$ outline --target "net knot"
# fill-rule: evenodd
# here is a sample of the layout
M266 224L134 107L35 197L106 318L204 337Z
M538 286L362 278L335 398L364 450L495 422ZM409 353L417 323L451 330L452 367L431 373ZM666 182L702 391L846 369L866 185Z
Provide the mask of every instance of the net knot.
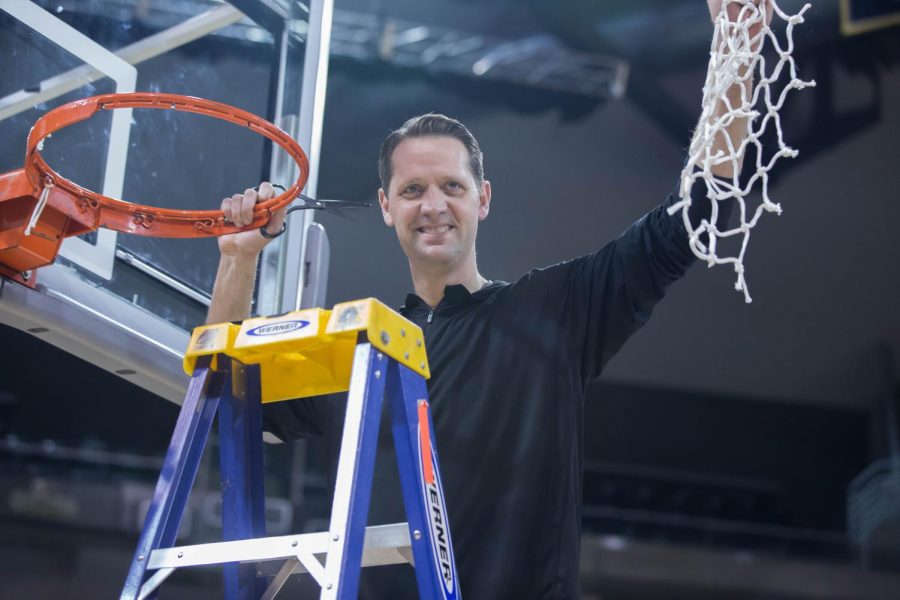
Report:
M680 211L693 254L710 265L732 263L737 274L735 289L743 291L747 303L751 301L744 276L744 259L751 231L765 211L781 214L781 206L768 199L768 174L779 158L795 158L799 153L783 142L780 111L789 91L814 86L815 82L798 79L792 53L794 24L804 23L803 14L812 6L808 3L796 14L788 15L772 0L763 0L759 4L740 0L724 0L721 12L715 19L715 31L710 51L710 65L703 88L702 114L689 149L688 158L683 170L678 202L668 208L669 215ZM713 222L703 221L695 228L688 217L692 187L700 179L706 187L706 197L713 205ZM731 184L715 177L712 170L719 165L732 165L731 173L738 173L748 147L756 151L756 170L744 188L739 186L737 175L733 175ZM740 224L732 229L714 220L719 217L715 203L727 200L737 202L739 206ZM731 236L741 236L739 250L732 256L717 254L717 239ZM739 142L731 139L727 130L738 119L747 119L747 138ZM773 28L777 20L767 25L766 4L785 26L781 41ZM770 126L777 132L777 148L763 148L761 138ZM726 8L733 3L741 4L737 19L730 20ZM748 205L756 187L760 187L762 200L752 207ZM766 62L765 49L767 43L774 48L772 64ZM739 98L728 94L735 86L739 86ZM702 234L708 235L709 243L705 246L699 239ZM782 81L780 94L774 93L773 88ZM724 148L716 140L725 140Z

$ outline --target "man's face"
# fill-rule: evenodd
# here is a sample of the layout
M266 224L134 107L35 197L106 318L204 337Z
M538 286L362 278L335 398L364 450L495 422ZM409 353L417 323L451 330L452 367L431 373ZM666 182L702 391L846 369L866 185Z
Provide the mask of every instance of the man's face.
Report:
M392 158L392 175L388 190L379 190L379 198L385 224L395 228L402 248L412 264L429 269L445 271L456 269L473 259L478 222L487 217L490 203L490 185L488 181L478 186L469 168L469 156L464 144L455 138L443 136L407 138L395 148Z

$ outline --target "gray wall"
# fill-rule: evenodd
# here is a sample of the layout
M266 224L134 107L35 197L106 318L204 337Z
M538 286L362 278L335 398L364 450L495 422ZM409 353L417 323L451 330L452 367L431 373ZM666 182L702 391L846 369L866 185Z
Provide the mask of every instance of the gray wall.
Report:
M783 216L766 215L753 233L746 263L753 303L745 306L742 295L733 290L734 275L729 267L705 268L698 264L657 309L653 318L609 365L606 376L609 380L832 405L864 406L882 389L886 375L878 345L885 342L896 350L900 337L900 296L897 186L900 181L897 134L900 130L900 68L879 68L881 90L834 65L833 97L838 109L870 103L873 94L880 94L883 111L878 124L855 133L807 161L783 160L769 196L784 207ZM496 106L478 108L466 93L443 88L426 97L418 80L361 81L337 68L332 72L320 195L375 200L378 185L373 162L384 134L411 115L434 109L462 118L479 138L486 154L486 173L493 185L492 211L479 234L479 265L486 278L514 280L530 268L551 264L598 248L674 190L690 132L678 144L630 101L609 102L582 120L564 121L555 110L528 114ZM406 261L374 207L362 224L324 217L332 242L332 267L328 302L375 295L399 306L410 285ZM810 123L813 95L829 93L821 89L798 92L785 115L786 141L796 143L791 131L830 128L829 122ZM663 84L687 106L699 106L702 68L673 75ZM355 144L347 145L343 134L353 128Z

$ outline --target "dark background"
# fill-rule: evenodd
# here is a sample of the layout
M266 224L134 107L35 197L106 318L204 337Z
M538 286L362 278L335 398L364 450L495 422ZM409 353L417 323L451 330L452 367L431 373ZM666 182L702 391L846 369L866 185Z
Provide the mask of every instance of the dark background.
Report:
M651 320L609 365L605 377L590 389L585 418L585 536L616 536L674 548L699 548L729 556L735 552L842 568L900 569L895 555L884 551L868 557L847 536L847 500L850 481L868 465L889 455L897 428L897 350L900 343L900 298L897 188L900 183L900 29L890 27L842 38L838 2L818 2L795 32L800 76L817 80L817 88L794 93L782 113L787 143L801 150L799 158L778 163L769 195L784 208L783 216L766 215L752 234L746 265L752 305L734 290L731 269L694 267L659 306ZM494 194L490 215L479 232L479 268L487 278L513 281L527 270L593 251L674 191L700 105L711 31L705 3L685 0L627 2L473 1L434 2L338 0L336 8L511 39L546 33L571 50L614 55L631 64L626 98L609 100L367 59L332 56L319 180L320 197L374 201L379 183L374 162L385 134L415 114L436 110L463 120L480 140ZM5 435L2 526L5 590L0 597L103 597L118 589L133 547L135 519L99 518L84 495L156 480L154 465L62 459L48 447L97 449L131 457L160 457L167 444L177 407L19 331L1 327L0 434ZM202 119L135 114L145 125L135 128L124 197L149 203L195 206L253 184L263 170L262 144ZM273 46L212 36L140 65L138 88L199 95L267 114ZM322 215L332 251L327 304L373 295L397 306L411 286L404 256L374 206L357 222ZM324 449L316 442L269 449L269 494L291 498L294 532L326 516ZM177 242L119 237L119 242L204 291L210 289L217 256L212 241ZM106 20L67 9L58 14L112 48L154 32L134 13L110 11ZM42 112L36 109L1 123L0 169L17 168L27 127ZM56 54L53 61L7 61L4 68L18 70L2 93L15 91L32 71L44 77L61 70ZM168 597L200 597L198 589L216 590L215 575L183 575ZM81 170L90 135L64 142L59 160ZM630 589L607 585L604 598L656 597L635 578ZM284 469L306 469L300 496L285 482ZM0 46L15 46L21 35L4 16ZM765 590L742 596L720 591L719 597L787 598ZM193 527L191 539L215 538L214 528ZM58 500L68 495L82 503L74 516ZM203 315L195 306L180 317L193 326ZM801 3L784 1L787 12L798 11Z

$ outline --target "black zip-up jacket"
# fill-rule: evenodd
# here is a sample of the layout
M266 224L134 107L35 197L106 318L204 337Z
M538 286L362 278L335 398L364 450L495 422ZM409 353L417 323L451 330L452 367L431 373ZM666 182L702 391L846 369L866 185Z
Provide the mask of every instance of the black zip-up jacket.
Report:
M669 216L664 210L673 200L671 196L664 205L657 207L596 253L529 273L514 283L494 282L471 294L462 285L448 286L441 304L433 309L417 296L410 293L401 312L424 330L432 375L428 386L462 596L473 600L579 598L579 553L582 495L583 403L587 384L600 375L606 363L647 320L668 287L694 262L680 214ZM313 432L329 435L339 443L343 403L318 399L267 405L267 426L284 440ZM382 427L369 524L405 521L389 429ZM417 597L411 568L380 567L366 570L360 597L391 599ZM698 222L708 201L701 201L691 221Z

